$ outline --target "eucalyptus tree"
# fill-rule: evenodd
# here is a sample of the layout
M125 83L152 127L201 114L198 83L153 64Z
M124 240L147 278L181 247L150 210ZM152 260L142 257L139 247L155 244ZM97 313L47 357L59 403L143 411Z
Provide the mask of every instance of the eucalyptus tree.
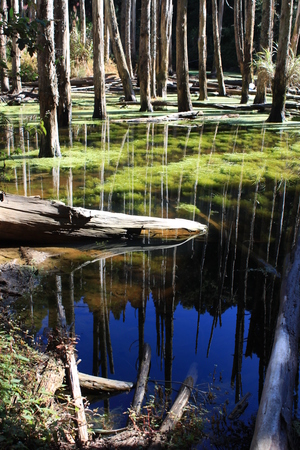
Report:
M58 85L55 64L54 29L54 4L53 0L37 0L37 18L39 22L39 31L37 40L38 50L37 54L39 79L39 93L40 115L41 125L43 132L41 135L39 157L46 157L60 156L60 148L58 132L57 114L58 98Z
M178 106L178 111L181 112L188 111L192 111L192 105L189 86L189 71L188 58L187 35L187 0L177 0L177 9L176 32L176 64L177 84Z
M7 21L7 0L0 0L0 80L1 92L5 92L9 91L9 79L7 73L7 58L6 54L7 46L7 39L4 33L4 28L3 24Z
M152 98L156 98L156 78L157 56L157 32L158 26L157 13L157 9L158 3L156 0L152 0L151 3L151 41L150 45L151 51L150 49L151 54L150 56L151 60L150 65L151 63L150 70L151 85L150 89Z
M270 114L267 120L269 122L283 122L285 118L285 112L284 114L285 106L286 94L288 79L288 72L290 44L291 28L292 24L293 0L282 0L281 7L279 33L278 47L276 65L274 78L272 81L272 106Z
M169 55L171 35L172 26L173 8L173 4L172 0L161 0L160 17L160 24L159 47L159 55L158 66L157 81L158 95L163 98L166 98L167 94L167 87L169 64Z
M135 95L133 89L132 83L129 72L123 48L121 41L115 10L114 4L113 0L105 0L105 12L107 15L109 30L113 53L116 61L118 72L122 82L125 98L126 101L136 101Z
M268 50L272 56L273 21L274 13L273 15L274 7L274 0L263 0L262 7L262 15L261 24L260 41L259 46L261 52ZM256 95L254 101L255 104L261 104L266 103L266 80L262 72L258 72L257 79L257 86Z
M56 67L58 82L59 101L57 110L58 118L58 126L67 126L71 123L72 117L71 83L70 80L70 52L69 19L69 13L68 0L54 0L55 35L55 49Z
M206 100L208 96L207 93L207 82L206 71L207 49L206 21L207 17L206 0L199 0L199 32L198 43L199 65L199 100Z
M94 83L94 110L93 117L96 118L102 119L106 118L106 109L105 86L104 52L104 30L103 7L103 0L93 0L92 4L93 20L93 50L94 54L93 61Z
M213 29L214 51L214 59L217 76L218 82L219 96L225 96L226 92L223 73L222 65L221 52L220 40L219 25L218 11L217 0L212 0L212 9Z
M237 57L238 62L242 76L242 86L241 103L243 104L247 103L249 96L249 85L251 81L251 70L253 45L255 14L255 0L234 0L234 19L235 41Z
M16 93L20 92L22 88L20 72L21 66L21 53L20 49L18 45L18 33L15 32L12 38L12 92ZM11 4L12 6L14 16L18 16L20 12L19 5L19 0L12 0Z
M147 111L152 112L153 110L151 103L150 78L150 20L151 0L141 0L141 19L140 34L139 57L139 70L140 92L140 111Z

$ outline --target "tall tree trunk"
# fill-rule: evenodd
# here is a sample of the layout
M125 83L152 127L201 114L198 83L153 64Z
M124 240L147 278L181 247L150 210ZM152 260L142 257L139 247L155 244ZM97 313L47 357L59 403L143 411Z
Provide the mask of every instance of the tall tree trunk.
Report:
M241 104L247 104L249 97L249 85L252 80L252 73L251 69L252 65L253 41L254 37L255 11L255 0L247 0L246 5L245 29L244 52L244 60L242 78L242 85Z
M110 56L110 41L109 28L107 15L105 12L104 21L104 62L107 63L108 63Z
M39 25L39 30L37 42L38 44L38 55L39 91L40 113L40 119L45 129L45 133L41 134L39 157L46 157L60 156L60 149L58 131L57 116L58 94L57 77L55 67L54 32L54 5L53 0L38 0L37 5L37 19L45 22L45 26Z
M151 10L152 14L151 19L151 88L150 86L151 96L156 99L156 76L157 54L157 22L158 24L157 15L157 2L156 0L152 0L151 5Z
M140 91L140 105L141 103L140 111L148 111L152 112L153 110L151 103L150 82L150 18L151 0L141 0L141 19L140 34L139 57L139 69Z
M291 39L291 49L295 57L297 55L297 51L299 39L300 29L300 1L298 0L298 3L296 15L294 26Z
M273 16L274 0L263 0L262 11L261 29L260 38L260 52L267 49L272 50L272 36L273 20ZM257 79L257 92L254 100L254 104L261 104L266 103L266 86L263 75L262 73L259 73Z
M218 15L217 0L212 0L212 9L213 29L214 51L214 59L218 82L219 96L225 96L226 92L223 73L221 55L220 39Z
M107 15L109 27L110 36L112 45L113 52L115 57L120 78L122 82L125 98L126 101L136 101L131 80L128 69L120 37L115 11L114 4L113 0L105 0L105 11Z
M69 31L69 15L68 0L54 0L55 32L55 46L56 66L58 82L59 101L57 113L58 117L58 126L67 126L71 123L72 117L71 87L70 78L70 54Z
M131 0L126 0L126 5L125 26L125 50L126 60L129 72L131 78L133 77L133 73L131 55Z
M157 77L158 87L158 95L163 98L167 98L167 86L169 66L169 55L171 32L173 9L173 5L172 0L162 0L161 5L160 35L159 64L159 69Z
M15 93L19 93L22 89L20 73L21 63L21 53L19 47L17 43L18 37L18 35L14 35L12 39L12 92ZM19 1L17 0L12 0L12 6L14 14L14 15L18 15L20 11L19 10Z
M80 40L83 46L87 45L86 44L86 17L85 4L85 0L80 0L79 5L80 3Z
M199 64L199 100L206 100L208 96L207 95L207 83L206 70L207 48L206 23L207 13L206 4L206 0L199 0L199 35L198 42Z
M136 0L131 0L132 5L131 8L131 58L134 71L135 71L136 61Z
M243 4L242 0L234 0L234 19L235 39L237 58L242 76L242 88L241 103L243 104L247 103L249 96L249 86L251 79L251 68L253 45L255 10L255 0L245 0L245 12L244 10L245 18L245 23L243 23Z
M177 84L178 106L178 112L188 111L192 111L192 105L189 86L189 74L188 59L187 36L187 0L177 0L177 11L176 34L176 64Z
M106 109L105 86L104 52L104 48L103 9L103 0L93 0L92 6L93 18L93 53L94 51L93 60L94 86L95 95L94 98L94 109L93 118L106 119Z
M7 61L6 52L6 36L4 36L3 31L3 25L0 25L0 61L2 61L4 65L0 67L0 80L1 92L5 92L9 91L9 79L7 73L6 65ZM7 20L7 4L6 0L0 0L0 23L3 21Z
M282 0L280 20L279 35L277 58L274 80L272 82L272 93L273 95L271 112L266 122L283 122L285 118L285 114L284 114L286 94L287 84L287 68L288 60L291 29L293 6L293 0Z
M126 14L127 4L127 0L121 0L121 4L120 21L120 35L123 48L125 49L125 45L126 23Z

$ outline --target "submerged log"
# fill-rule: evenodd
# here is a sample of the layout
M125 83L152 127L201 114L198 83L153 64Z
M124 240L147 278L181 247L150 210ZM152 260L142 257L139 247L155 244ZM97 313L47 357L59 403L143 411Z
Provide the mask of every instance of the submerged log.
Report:
M43 200L38 197L24 197L0 192L0 242L10 242L48 244L52 245L61 243L65 244L78 241L90 240L94 241L111 238L129 238L146 233L153 237L180 237L193 234L204 234L208 227L197 222L181 219L166 219L150 217L146 217L86 209L78 207L70 207L60 202Z
M94 376L78 372L79 381L81 388L86 390L93 391L97 390L98 391L104 391L108 392L115 391L128 391L133 388L133 383L129 382L114 380L101 377Z
M254 434L251 445L251 450L282 450L290 448L291 432L294 390L298 364L298 347L300 320L300 234L299 234L295 250L290 262L286 265L286 274L282 284L280 296L280 308L277 321L273 346L257 416Z

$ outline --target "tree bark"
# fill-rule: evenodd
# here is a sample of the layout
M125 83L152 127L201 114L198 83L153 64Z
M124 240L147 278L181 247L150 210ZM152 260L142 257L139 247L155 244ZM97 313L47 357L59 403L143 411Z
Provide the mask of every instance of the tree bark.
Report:
M167 83L168 79L169 59L169 52L171 35L171 31L173 11L173 5L172 0L162 0L161 5L160 27L159 54L159 68L157 76L158 90L158 95L163 98L167 98Z
M131 78L133 77L133 73L131 55L131 0L126 0L126 5L125 26L125 50L126 60L129 72L129 74Z
M71 85L70 80L70 53L69 30L69 9L67 0L54 0L55 2L54 8L55 22L55 44L56 66L58 82L58 86L59 100L57 112L58 118L58 125L62 127L67 126L71 123L72 117Z
M242 78L242 85L241 104L247 104L249 97L249 85L252 80L252 74L251 70L252 64L253 42L254 35L255 13L255 0L247 0L246 5L245 29L244 50L244 56Z
M0 60L6 65L7 61L6 52L6 37L3 33L3 25L0 25ZM8 92L9 90L9 80L6 67L1 66L0 69L0 78L1 92ZM0 0L0 23L7 20L7 1L5 0Z
M136 0L131 0L132 5L131 8L131 56L132 64L135 72L136 60Z
M93 0L92 6L93 14L93 50L94 54L93 61L94 83L94 109L93 118L104 119L106 118L106 108L105 85L104 53L104 45L103 12L103 0Z
M260 32L260 51L267 49L272 50L272 36L273 20L273 16L274 0L263 0L262 9L261 34ZM257 82L257 90L256 95L254 100L254 104L262 104L266 103L266 85L262 73L258 73Z
M39 84L40 119L45 130L41 135L39 157L46 157L60 156L60 148L58 132L57 114L58 96L57 77L55 67L54 34L54 5L53 0L38 0L37 5L37 18L42 21L46 22L45 26L39 25L38 44L38 62Z
M105 12L107 15L109 27L110 36L112 45L113 52L115 57L120 78L122 82L125 98L126 101L136 101L130 76L127 65L120 37L114 5L113 0L105 0Z
M18 34L13 36L12 41L12 91L15 95L21 92L22 88L20 73L21 65L21 53L19 47L17 43L18 38ZM12 6L14 14L14 15L18 15L20 11L19 10L19 4L18 0L13 0L12 2Z
M92 241L103 239L116 239L142 235L148 233L153 237L161 237L162 231L165 236L181 238L194 234L202 234L206 232L206 227L198 222L180 219L164 219L112 213L101 211L70 207L60 202L52 202L30 197L24 197L2 193L3 199L0 203L0 242L24 242L48 244L75 242L87 240Z
M298 365L298 347L300 316L300 288L300 235L298 235L298 239L294 253L288 262L285 277L282 283L281 291L280 295L281 299L272 352L268 367L261 399L257 416L254 434L251 445L251 450L269 450L273 449L284 450L290 448L290 437L293 408L294 389Z
M241 104L246 104L249 97L249 86L251 79L251 68L253 44L255 13L255 0L245 0L245 22L243 22L243 4L242 0L234 0L234 19L235 39L237 58L242 76L242 85Z
M206 19L207 15L206 4L206 0L199 0L199 35L198 42L199 64L199 100L205 100L208 98L207 91L206 62L207 56L207 47L206 24Z
M81 0L79 1L80 7L80 40L83 46L87 45L86 44L86 17L85 4L85 0Z
M151 5L151 78L151 85L150 89L152 98L156 98L156 76L157 56L157 22L158 24L157 15L157 2L156 0L152 0Z
M214 54L215 66L217 75L219 92L219 96L225 96L226 92L223 73L222 65L221 52L220 41L219 24L218 15L217 0L212 0L212 4L213 26L213 30L214 50Z
M300 29L300 1L298 0L297 12L296 15L293 31L291 39L291 49L293 53L293 54L296 58L297 52L299 39Z
M188 59L187 36L187 0L177 0L177 10L176 33L176 64L177 84L178 106L178 112L188 111L192 111L192 105L189 86L189 74Z
M292 17L293 5L293 0L282 0L279 31L279 36L277 58L275 74L272 84L272 92L273 96L272 101L272 108L267 121L273 123L285 121L285 106L287 83L287 69L289 49Z
M147 111L152 113L153 109L151 103L150 80L150 14L151 0L141 0L141 18L140 35L139 58L139 70L140 92L140 111L143 112Z

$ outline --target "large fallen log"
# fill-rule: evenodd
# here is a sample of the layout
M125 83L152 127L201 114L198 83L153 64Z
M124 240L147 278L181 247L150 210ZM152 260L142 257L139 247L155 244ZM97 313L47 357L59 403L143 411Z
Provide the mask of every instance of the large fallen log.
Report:
M133 382L128 382L116 380L100 377L90 375L78 372L79 381L81 388L86 390L93 391L103 391L107 392L116 391L129 391L133 386Z
M251 450L284 450L290 448L294 390L298 364L298 347L300 320L300 234L299 234L295 250L290 261L286 265L286 274L282 283L280 307L277 322L273 346L257 416L254 434L251 445Z
M78 241L90 240L94 241L111 238L129 238L146 233L151 237L181 237L193 234L202 234L206 232L206 226L197 222L181 219L168 219L130 215L94 210L90 210L78 207L70 207L60 202L43 200L38 197L24 197L0 192L0 242L34 243L41 244L65 244Z

